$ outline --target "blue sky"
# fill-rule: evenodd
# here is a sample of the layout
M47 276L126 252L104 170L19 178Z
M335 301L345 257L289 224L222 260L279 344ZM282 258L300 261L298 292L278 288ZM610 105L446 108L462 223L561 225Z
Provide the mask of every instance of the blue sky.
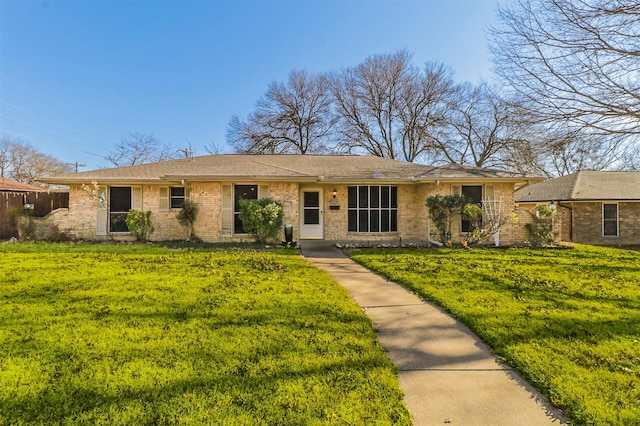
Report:
M414 63L420 65L429 60L441 62L453 68L455 80L476 82L492 77L487 42L487 27L496 22L494 0L348 1L93 1L0 1L0 135L18 138L63 161L86 164L80 171L110 166L104 158L124 136L131 132L153 134L160 142L180 147L190 145L199 156L206 154L204 146L213 143L230 152L226 144L227 125L234 114L244 118L251 112L271 81L285 81L290 71L302 69L313 72L329 71L357 65L368 56L405 49L414 55Z

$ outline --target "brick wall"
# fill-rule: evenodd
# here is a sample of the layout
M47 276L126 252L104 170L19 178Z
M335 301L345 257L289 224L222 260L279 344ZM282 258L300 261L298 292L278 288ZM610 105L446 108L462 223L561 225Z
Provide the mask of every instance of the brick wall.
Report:
M618 215L619 217L618 228L619 237L603 236L602 224L602 202L581 202L579 203L573 203L573 241L579 243L601 245L621 245L640 244L640 203L636 202L622 202L618 203Z
M398 185L398 231L386 233L348 233L348 185L311 185L315 187L323 187L324 217L324 236L325 240L348 241L392 241L427 240L430 226L426 204L427 196L437 194L450 195L452 190L451 184L422 184ZM91 240L105 238L132 239L126 235L96 236L99 203L77 184L70 187L69 210L57 218L51 219L51 224L58 223L60 230L68 230L74 238ZM207 242L222 241L222 205L221 192L222 184L218 182L197 182L188 187L191 199L200 207L194 228L196 236ZM159 185L143 185L142 210L151 210L155 230L150 239L156 241L185 239L186 235L176 218L177 210L160 210ZM299 197L300 185L296 183L280 182L270 182L269 187L269 196L282 204L284 211L284 223L294 224L294 239L298 240L299 230ZM504 243L522 242L525 238L524 225L527 216L521 215L521 223L517 225L507 224L501 229L500 240ZM513 185L507 183L494 185L495 199L502 199L503 210L510 212L513 205ZM453 237L455 242L461 242L465 237L460 231L460 220L453 220ZM247 236L233 236L231 240L247 240ZM338 205L340 209L332 210L330 205ZM335 202L332 195L335 188L336 196Z

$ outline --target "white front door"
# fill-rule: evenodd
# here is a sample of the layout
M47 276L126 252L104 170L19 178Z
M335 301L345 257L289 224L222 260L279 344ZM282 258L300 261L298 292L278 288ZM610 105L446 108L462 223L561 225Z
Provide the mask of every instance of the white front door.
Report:
M300 239L323 239L323 192L321 188L302 188L300 192Z

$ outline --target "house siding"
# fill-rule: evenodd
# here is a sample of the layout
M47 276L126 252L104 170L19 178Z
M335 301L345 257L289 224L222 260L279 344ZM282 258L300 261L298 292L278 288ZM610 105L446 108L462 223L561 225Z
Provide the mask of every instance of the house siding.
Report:
M640 203L636 202L618 202L618 232L619 236L603 236L602 225L602 208L603 202L577 202L572 204L573 212L573 242L586 244L601 245L625 245L640 244ZM613 201L606 201L603 203L617 203Z
M494 198L497 201L501 201L501 214L505 216L515 212L519 219L515 224L510 220L499 229L500 245L520 243L526 239L526 231L522 219L526 224L530 216L524 212L519 212L514 209L514 197L513 184L509 183L492 183L488 184L469 182L465 182L461 184L455 184L443 183L436 185L428 185L423 195L423 206L420 213L427 217L429 212L425 204L428 196L443 195L452 195L454 186L469 185L483 185L486 191L486 186L493 186ZM451 233L452 235L452 242L459 243L467 239L467 234L461 231L461 227L462 223L461 218L457 218L452 221ZM438 231L432 223L426 225L430 230L432 239L438 240ZM493 238L491 237L483 243L493 243ZM424 236L429 233L425 229Z
M430 227L433 236L435 231L429 220L426 200L428 196L437 194L448 195L452 193L452 183L413 183L396 185L398 189L398 232L378 233L358 233L348 232L348 185L320 184L313 187L323 187L324 229L323 239L333 241L428 241ZM247 241L247 235L222 235L222 182L210 182L194 182L187 186L189 196L198 205L199 211L194 227L195 235L206 242L233 241ZM79 185L71 185L70 190L69 209L50 219L50 223L57 222L61 230L66 230L73 238L91 240L108 238L120 240L133 240L129 234L96 235L99 203ZM169 184L142 184L142 209L152 211L151 219L156 230L150 236L151 241L183 240L186 236L176 217L179 210L160 210L160 188ZM284 224L293 224L295 241L299 239L299 192L303 185L293 182L259 182L269 187L269 196L283 205ZM526 238L524 224L528 215L519 214L520 224L507 223L500 231L501 244L523 242ZM513 185L509 183L492 183L495 199L501 199L504 215L513 212ZM460 232L460 220L453 220L453 242L462 242L466 236ZM336 200L332 199L335 188ZM339 209L330 208L337 205Z

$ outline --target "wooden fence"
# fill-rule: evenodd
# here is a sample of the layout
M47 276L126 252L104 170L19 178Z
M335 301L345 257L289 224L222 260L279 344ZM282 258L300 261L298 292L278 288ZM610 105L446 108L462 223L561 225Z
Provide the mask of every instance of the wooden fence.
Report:
M59 208L68 208L69 204L69 192L53 192L49 193L43 192L0 192L0 240L7 239L18 236L18 231L14 213L16 209L25 209L25 204L29 204L33 207L29 211L36 217L43 217L52 211Z

